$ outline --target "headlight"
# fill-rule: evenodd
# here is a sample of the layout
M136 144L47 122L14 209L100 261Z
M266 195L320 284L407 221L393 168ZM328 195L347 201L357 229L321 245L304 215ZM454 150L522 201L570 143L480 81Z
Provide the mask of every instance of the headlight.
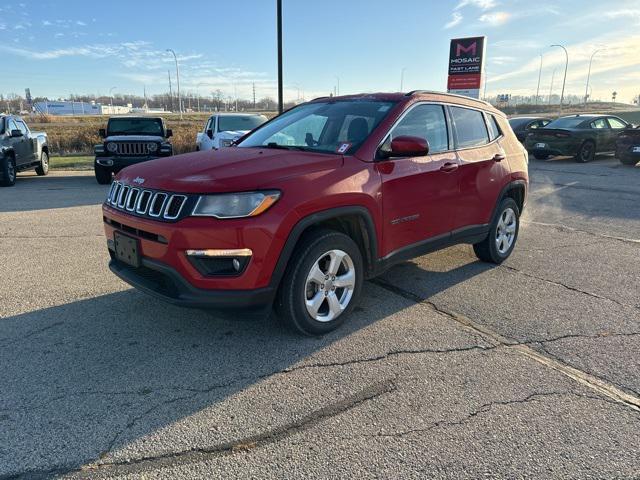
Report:
M264 192L252 192L228 194L210 195L204 195L200 197L192 214L195 216L209 216L222 219L234 218L251 217L259 215L276 203L280 196L280 192L276 191L266 191Z
M220 146L223 147L228 147L232 145L234 140L230 139L222 139L220 143Z
M158 149L158 144L156 143L149 143L147 146L149 152L156 152Z
M117 144L111 142L106 144L106 147L109 152L114 153L117 151Z

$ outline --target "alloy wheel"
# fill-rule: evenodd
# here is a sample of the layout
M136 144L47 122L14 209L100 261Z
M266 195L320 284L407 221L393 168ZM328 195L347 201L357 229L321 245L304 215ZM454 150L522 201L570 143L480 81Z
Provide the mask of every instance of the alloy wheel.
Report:
M305 302L307 311L314 320L321 322L328 322L334 320L345 311L352 299L356 282L356 275L353 260L345 251L335 249L325 253L314 262L307 277L305 287Z
M502 255L507 253L513 244L515 237L517 225L517 220L515 212L512 208L506 208L502 213L498 222L496 230L496 235L495 239L497 251Z

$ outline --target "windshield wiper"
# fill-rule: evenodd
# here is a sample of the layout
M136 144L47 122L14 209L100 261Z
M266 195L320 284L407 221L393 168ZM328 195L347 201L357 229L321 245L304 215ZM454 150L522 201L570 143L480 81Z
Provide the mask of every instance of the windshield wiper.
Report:
M270 142L262 147L266 148L281 149L289 150L310 151L307 148L300 146L282 145L275 142Z

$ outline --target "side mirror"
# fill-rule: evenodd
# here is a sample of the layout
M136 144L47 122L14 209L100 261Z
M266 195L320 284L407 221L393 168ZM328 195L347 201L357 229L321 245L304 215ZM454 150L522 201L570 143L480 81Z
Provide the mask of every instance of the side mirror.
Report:
M106 138L107 134L106 133L106 129L104 128L100 128L98 133L101 138Z
M17 129L13 130L11 130L10 135L10 137L21 137L23 136L23 132L21 130Z
M429 145L428 140L420 137L412 136L399 136L391 141L390 151L386 152L388 157L415 157L428 155L429 151Z
M172 129L167 129L166 132L166 137L169 138L173 136L173 132Z
M212 129L208 129L206 132L206 135L211 139L213 139L213 131Z

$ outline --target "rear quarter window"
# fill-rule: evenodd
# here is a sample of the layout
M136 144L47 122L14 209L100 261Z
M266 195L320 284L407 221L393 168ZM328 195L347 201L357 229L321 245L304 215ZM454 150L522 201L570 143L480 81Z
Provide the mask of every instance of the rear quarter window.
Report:
M489 143L489 139L487 127L485 123L484 116L481 111L460 107L450 107L456 141L456 145L458 149L475 147L484 145Z

